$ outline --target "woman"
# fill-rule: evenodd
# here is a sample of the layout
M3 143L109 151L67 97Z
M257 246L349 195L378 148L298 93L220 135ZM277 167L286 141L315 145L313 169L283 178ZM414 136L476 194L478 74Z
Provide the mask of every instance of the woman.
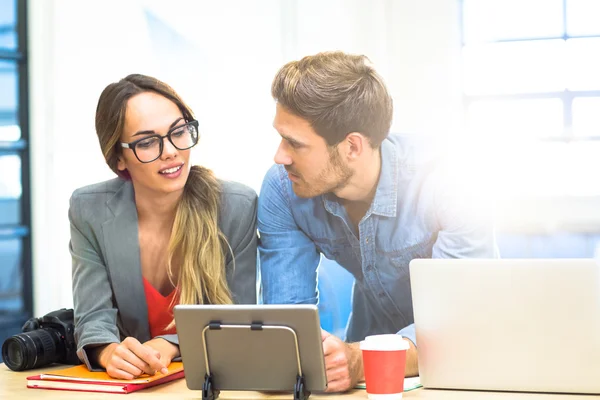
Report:
M172 311L175 304L199 304L256 303L256 261L257 257L256 192L240 183L218 181L208 169L189 165L190 150L198 141L198 124L191 111L171 87L155 78L141 75L130 75L118 82L108 85L101 94L96 111L96 130L105 161L119 178L78 189L72 194L69 212L71 227L70 249L73 261L73 289L75 316L75 333L78 357L91 369L102 367L114 378L132 379L144 373L165 372L172 359L180 355Z

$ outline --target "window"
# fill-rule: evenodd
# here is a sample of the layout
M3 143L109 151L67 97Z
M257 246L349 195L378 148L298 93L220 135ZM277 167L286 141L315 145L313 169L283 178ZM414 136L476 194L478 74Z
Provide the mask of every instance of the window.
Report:
M600 196L600 57L600 0L462 0L462 47L463 81L466 126L471 136L497 144L496 170L502 177L501 191L515 195L552 196Z
M0 0L0 172L0 240L0 341L13 334L20 332L21 324L32 315L32 290L31 267L29 169L28 118L27 90L28 72L26 26L26 0Z

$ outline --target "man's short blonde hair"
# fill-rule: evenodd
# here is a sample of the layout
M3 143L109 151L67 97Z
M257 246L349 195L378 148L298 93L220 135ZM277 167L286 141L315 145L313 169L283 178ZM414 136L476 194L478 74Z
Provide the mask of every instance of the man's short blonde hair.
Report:
M340 51L320 53L287 63L278 72L273 81L271 90L273 98L288 111L308 121L316 132L325 139L329 147L338 144L350 133L358 132L369 138L372 148L378 148L389 132L392 119L393 109L392 100L382 79L366 56L347 54Z

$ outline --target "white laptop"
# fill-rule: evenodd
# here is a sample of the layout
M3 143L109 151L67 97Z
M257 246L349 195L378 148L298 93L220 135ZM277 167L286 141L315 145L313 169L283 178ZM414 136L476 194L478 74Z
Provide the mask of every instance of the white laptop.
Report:
M410 275L421 382L425 388L600 394L600 265L591 259L416 259L410 262Z

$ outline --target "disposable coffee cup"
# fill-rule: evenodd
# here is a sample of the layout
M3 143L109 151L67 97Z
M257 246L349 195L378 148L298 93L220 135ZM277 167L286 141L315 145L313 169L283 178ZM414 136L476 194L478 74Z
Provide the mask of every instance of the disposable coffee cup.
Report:
M409 347L408 342L398 335L392 334L366 336L365 340L360 342L360 347L363 357L363 364L365 377L366 389L369 399L374 400L394 400L401 399L403 391L406 360L406 354Z

